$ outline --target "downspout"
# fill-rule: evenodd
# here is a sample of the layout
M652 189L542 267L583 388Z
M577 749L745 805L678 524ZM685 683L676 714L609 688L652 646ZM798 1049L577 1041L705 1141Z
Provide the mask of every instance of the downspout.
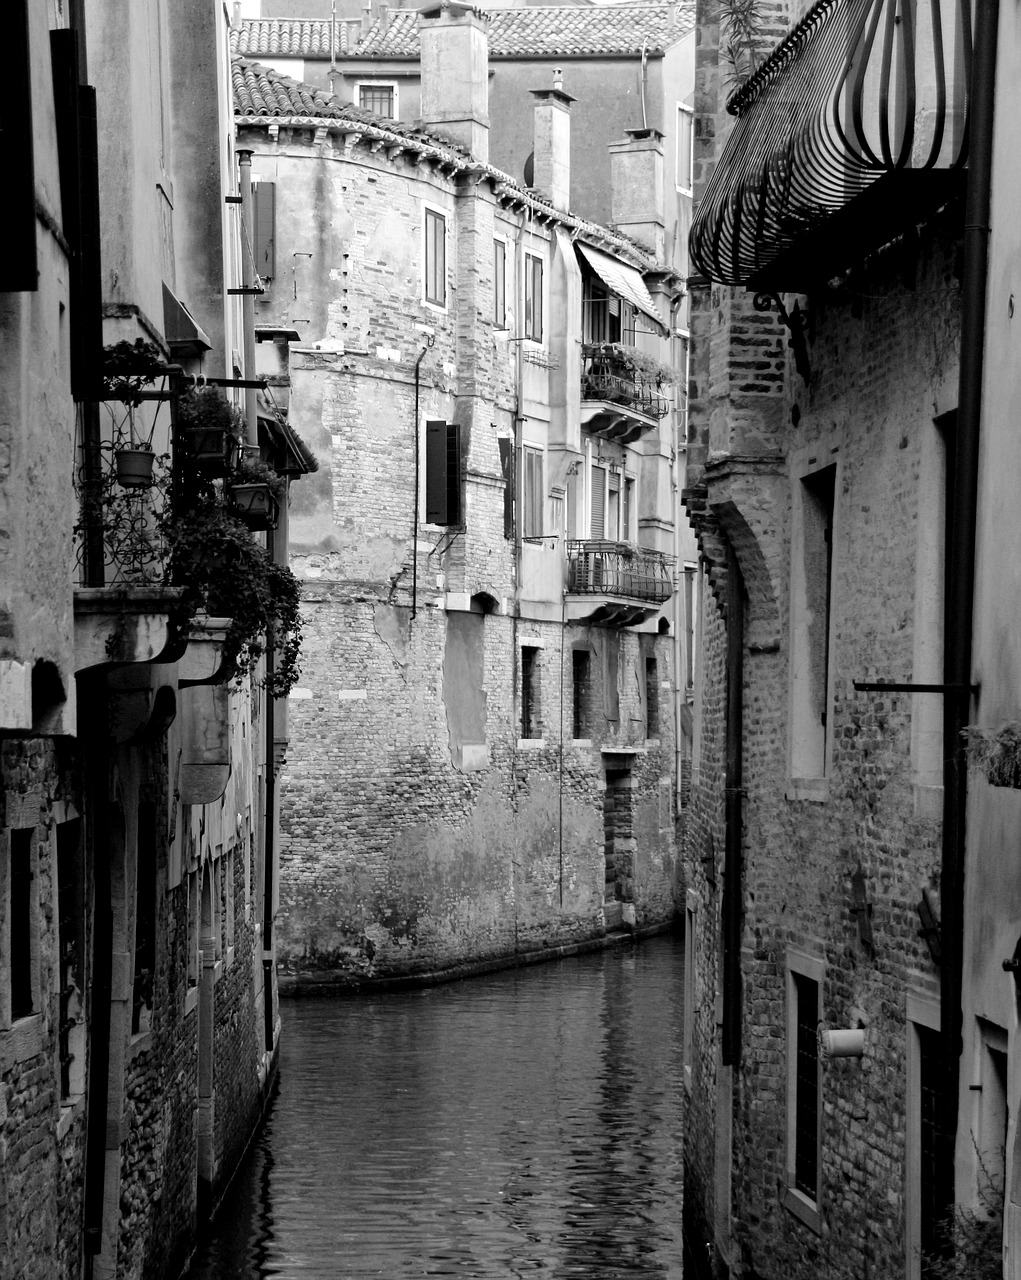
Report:
M252 150L239 148L238 153L242 219L241 260L242 322L244 378L250 382L255 380L255 293L254 246L252 240L254 229L253 202L251 175ZM251 385L245 388L245 436L247 445L258 447L257 403L257 387Z
M728 553L726 596L727 622L726 762L725 804L725 852L722 915L723 1022L722 1031L722 1066L733 1066L739 1062L741 1047L741 985L740 954L742 921L743 731L743 672L745 617L745 595L743 579L736 556L732 550Z
M954 1173L962 1034L963 958L967 777L961 732L970 719L972 670L972 616L974 593L979 454L982 395L998 13L998 0L977 0L970 83L969 154L963 249L961 344L951 543L947 556L944 658L944 740L944 784L941 875L941 941L942 945L941 1024L946 1058L941 1123L942 1148L938 1165L938 1205L944 1212L955 1203Z
M427 351L432 345L434 340L430 334L415 363L414 376L414 465L412 575L412 600L410 620L414 620L417 614L417 600L419 505L421 453L420 432L420 365Z

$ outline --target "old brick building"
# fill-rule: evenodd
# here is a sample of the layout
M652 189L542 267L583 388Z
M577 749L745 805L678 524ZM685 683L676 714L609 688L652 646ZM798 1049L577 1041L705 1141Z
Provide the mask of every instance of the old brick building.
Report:
M500 960L597 935L622 923L639 928L667 923L674 913L672 642L667 606L673 595L673 393L667 332L679 295L677 278L662 259L661 143L656 132L634 134L613 157L620 191L647 193L647 206L630 228L648 247L568 213L570 94L556 82L535 91L535 190L525 190L487 162L486 23L464 5L420 17L425 120L418 129L370 114L246 61L235 64L240 137L255 149L261 208L273 207L275 234L258 321L268 351L290 340L290 418L325 464L292 513L292 556L306 603L305 674L290 700L292 742L282 800L281 966L307 983L445 970L467 961Z
M226 681L246 655L232 639L245 591L221 591L212 617L201 543L185 556L184 532L203 510L206 530L234 528L236 559L276 582L254 537L224 506L226 453L202 463L185 404L213 403L237 424L215 383L234 399L247 390L246 457L297 475L311 464L299 440L271 413L260 426L243 312L245 193L233 151L225 14L206 0L71 3L51 6L17 2L6 15L18 124L7 146L8 241L0 279L0 1163L0 1272L13 1278L176 1277L260 1118L274 1066L279 1025L273 970L275 779L283 744L261 657L235 682ZM186 395L198 373L212 382L195 402ZM279 559L287 556L280 529L265 536Z
M1017 542L1016 506L1004 498L1017 458L1008 402L1016 394L1017 354L1010 297L1016 286L1016 14L983 4L974 19L966 8L920 6L907 25L886 5L823 0L807 11L763 10L757 30L706 6L701 12L696 104L696 212L692 236L694 333L687 507L698 528L702 558L693 794L686 858L688 944L686 1051L690 1096L685 1179L686 1275L923 1278L957 1204L962 1274L994 1274L1017 1275L1016 1142L1016 985L1004 968L1017 946L1017 791L1006 763L1019 700L1016 642L1005 627L1017 604L1003 549ZM984 731L983 770L968 770L960 731L971 722ZM723 106L735 47L752 73ZM790 30L768 59L759 46ZM988 140L995 148L990 219Z

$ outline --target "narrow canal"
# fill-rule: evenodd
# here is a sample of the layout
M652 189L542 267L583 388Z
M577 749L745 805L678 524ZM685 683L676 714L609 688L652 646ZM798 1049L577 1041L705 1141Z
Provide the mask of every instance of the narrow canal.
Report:
M667 935L640 944L405 994L286 1003L278 1096L265 1129L234 1185L188 1280L354 1280L429 1276L484 1280L523 1276L591 1280L680 1276L683 1103L682 1046L683 944Z

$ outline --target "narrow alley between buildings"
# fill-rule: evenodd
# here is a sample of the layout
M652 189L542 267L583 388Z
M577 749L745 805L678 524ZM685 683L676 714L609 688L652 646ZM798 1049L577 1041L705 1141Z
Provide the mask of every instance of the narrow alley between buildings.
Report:
M504 1277L677 1278L681 1273L683 943L669 934L644 943L413 992L289 1002L284 1007L279 1090L267 1124L240 1170L187 1280L255 1280L305 1276L331 1280L433 1276L500 1280Z

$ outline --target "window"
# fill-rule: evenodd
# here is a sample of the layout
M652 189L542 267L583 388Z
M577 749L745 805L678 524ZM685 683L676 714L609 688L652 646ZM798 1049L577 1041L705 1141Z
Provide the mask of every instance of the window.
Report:
M426 208L424 221L425 239L425 301L441 307L446 307L446 219L440 214Z
M358 104L364 110L383 117L392 119L396 117L395 85L386 83L363 83L358 86Z
M818 1229L820 1121L820 1088L821 1076L817 1037L821 1014L821 983L823 971L822 961L788 953L787 1020L787 1192L784 1205L814 1229Z
M586 739L589 735L589 726L591 718L591 659L589 651L585 649L573 649L572 655L573 700L572 709L572 735L574 739Z
M461 461L460 432L457 425L438 420L427 420L426 425L425 468L425 520L432 524L448 526L461 524Z
M138 806L137 854L136 863L136 894L132 1034L146 1031L151 1027L156 957L156 812L154 803L146 801Z
M521 649L521 739L541 739L542 735L540 713L539 648L525 645Z
M692 107L684 104L678 104L677 121L676 182L677 189L689 193L693 186L693 130L694 112Z
M922 1260L924 1255L935 1256L939 1245L939 1208L936 1178L939 1157L937 1147L942 1058L938 1002L909 990L907 994L908 1035L907 1044L905 1221L907 1280L929 1280L929 1269Z
M690 1089L691 1077L694 1019L696 1010L695 1000L697 955L696 938L699 898L693 891L689 890L686 897L684 948L685 955L683 1001L683 1044L682 1053L685 1083Z
M14 1021L29 1016L36 1011L35 951L33 933L35 922L32 853L33 828L10 830L9 945L10 1019Z
M614 540L618 540L620 536L621 494L621 476L619 470L611 468L609 475L609 484L607 518L607 535Z
M698 566L687 561L683 567L684 645L685 690L692 690L694 686L694 656L696 632L696 578Z
M523 450L522 521L522 537L527 538L541 538L543 533L543 453L541 449L526 446Z
M657 738L659 730L659 704L658 665L655 657L646 657L644 662L645 706L645 735L647 739Z
M605 537L606 468L593 464L590 470L590 538L597 540Z
M538 343L543 341L543 265L541 259L531 254L525 254L525 285L524 289L525 325L525 337Z
M797 540L800 552L792 568L792 731L791 770L794 778L822 778L826 771L826 760L833 532L836 468L833 464L803 477L798 486L800 514L800 536Z
M83 905L84 873L81 844L81 824L78 818L56 824L57 861L59 996L60 1005L59 1050L62 1099L84 1092L85 1030L82 1004L83 990L84 909Z
M253 187L253 250L255 270L264 283L270 281L276 276L275 263L275 183L260 179Z
M506 253L507 247L505 242L497 239L494 243L494 326L498 329L506 329Z
M635 478L626 477L624 482L623 497L623 503L620 538L624 541L636 541L634 527L634 519L635 507L634 503L635 491Z

